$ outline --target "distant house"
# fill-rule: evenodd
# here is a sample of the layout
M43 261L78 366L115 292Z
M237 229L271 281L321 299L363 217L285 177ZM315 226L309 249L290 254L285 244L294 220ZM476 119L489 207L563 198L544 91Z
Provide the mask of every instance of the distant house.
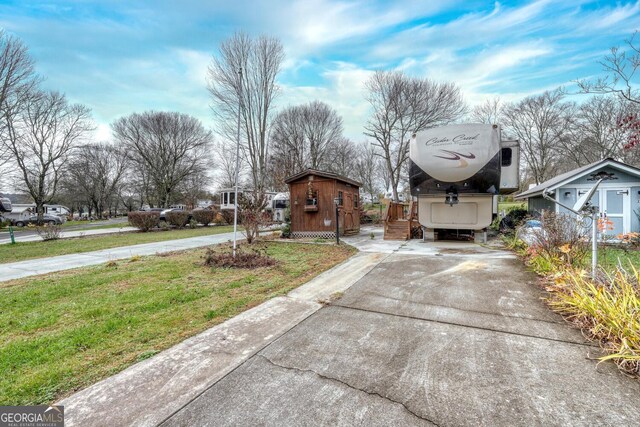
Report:
M225 188L218 190L218 193L220 202L219 206L220 210L235 210L235 188L233 187L231 188ZM278 193L271 191L266 191L265 194L267 198L266 203L266 210L270 210L272 205L273 197ZM238 195L245 194L250 194L252 190L243 188L238 188Z
M359 189L362 184L349 178L328 172L309 169L290 177L285 180L289 187L291 219L291 236L296 237L312 237L335 238L336 228L335 201L338 200L339 216L339 235L358 233L360 228L360 208Z
M559 213L571 213L557 204L543 198L542 194L545 189L558 201L567 206L573 206L579 197L587 193L599 178L603 179L598 190L591 199L592 204L599 207L599 212L613 223L613 230L607 230L606 234L614 236L624 233L640 230L640 169L631 166L621 162L608 158L573 170L555 177L515 196L515 200L528 200L528 210L533 214L540 214L543 210L547 210Z

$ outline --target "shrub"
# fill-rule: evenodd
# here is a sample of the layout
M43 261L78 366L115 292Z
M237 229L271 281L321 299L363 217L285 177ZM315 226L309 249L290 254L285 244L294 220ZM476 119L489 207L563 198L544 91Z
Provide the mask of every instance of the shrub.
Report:
M60 225L56 224L47 224L41 225L36 227L36 231L39 236L45 241L56 240L60 238L61 229L62 229Z
M137 228L141 231L146 232L155 227L159 225L159 212L149 211L151 212L141 211L135 212L128 212L128 221L130 225Z
M572 264L580 264L584 259L588 252L587 247L582 230L574 217L568 215L545 211L541 218L541 229L533 232L532 239L532 246L536 248L541 253L547 256L548 259L559 259L561 263Z
M230 225L228 224L233 224L234 220L234 210L221 210L220 213L222 220L225 224Z
M166 213L166 219L168 224L176 226L176 227L181 228L188 224L189 220L190 212L186 211L171 211Z
M266 202L264 195L252 197L242 194L238 199L239 218L244 228L244 233L247 241L250 245L255 239L259 237L259 229L270 222L270 218L267 214L265 217L263 210Z
M216 211L209 209L204 209L200 210L194 210L192 213L193 219L202 225L207 226L215 220L216 216Z
M190 229L194 229L198 227L197 226L198 222L196 220L192 219L190 219L188 225Z
M238 245L236 249L236 256L234 257L232 252L232 248L229 247L222 251L216 251L212 249L208 249L205 255L205 265L210 267L239 268L253 268L274 266L277 262L274 258L270 257L266 254L266 248L255 248L247 252L242 245Z
M614 360L620 369L636 376L640 376L640 294L640 275L632 264L628 270L620 268L613 274L602 273L602 283L596 283L583 271L570 268L564 270L557 274L555 280L546 288L550 293L548 300L549 305L586 332L589 337L598 341L609 354L599 360Z

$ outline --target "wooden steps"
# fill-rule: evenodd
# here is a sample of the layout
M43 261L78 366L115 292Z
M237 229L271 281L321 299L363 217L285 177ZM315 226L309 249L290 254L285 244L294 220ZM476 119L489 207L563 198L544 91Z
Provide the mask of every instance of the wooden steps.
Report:
M399 219L392 221L387 221L385 224L384 236L384 240L408 240L410 236L410 230L409 226L410 222L404 219Z

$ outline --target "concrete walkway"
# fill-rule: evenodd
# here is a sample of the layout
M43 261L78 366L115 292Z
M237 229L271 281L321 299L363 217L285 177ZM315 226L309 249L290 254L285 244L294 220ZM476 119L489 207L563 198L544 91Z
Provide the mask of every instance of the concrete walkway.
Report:
M122 227L117 227L93 230L89 229L82 230L62 231L60 237L61 238L66 238L79 237L108 234L137 231L138 229L134 227L126 226L126 222ZM15 242L23 242L42 241L42 238L36 234L21 235L16 231L15 236ZM8 232L0 234L0 244L6 244L11 243L10 237L8 236Z
M222 243L233 239L233 233L223 233L214 235L188 238L120 247L96 251L50 257L3 264L0 264L0 281L5 281L42 274L88 266L99 264L115 260L131 258L136 255L142 256L196 248ZM243 238L242 234L238 233L239 238Z
M68 425L216 426L221 425L435 425L439 426L640 425L640 383L621 374L611 362L597 365L598 347L585 342L581 334L544 306L536 279L512 254L467 243L384 242L357 237L351 239L363 252L286 296L270 301L62 401Z

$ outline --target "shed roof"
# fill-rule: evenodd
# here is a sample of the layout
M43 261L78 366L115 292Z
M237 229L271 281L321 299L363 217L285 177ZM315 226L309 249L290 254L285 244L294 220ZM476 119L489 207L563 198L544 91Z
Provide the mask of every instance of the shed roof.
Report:
M515 196L514 199L524 199L541 195L544 190L552 191L568 183L591 173L604 167L609 166L623 171L640 178L640 169L626 164L610 158L608 158L586 165L557 176Z
M362 187L362 183L340 175L330 172L322 171L311 169L307 169L289 177L284 182L288 184L309 175L314 175L326 178L333 179L347 183L358 187Z

